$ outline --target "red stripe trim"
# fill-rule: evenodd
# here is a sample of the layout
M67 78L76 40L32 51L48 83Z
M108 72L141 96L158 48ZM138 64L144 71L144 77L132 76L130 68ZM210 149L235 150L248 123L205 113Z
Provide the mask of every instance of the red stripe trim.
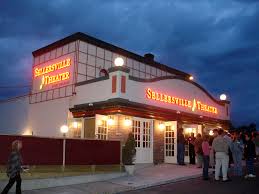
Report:
M115 75L116 76L112 76L112 93L116 93L117 83L117 76Z
M121 91L122 93L126 93L126 76L122 76L121 79Z

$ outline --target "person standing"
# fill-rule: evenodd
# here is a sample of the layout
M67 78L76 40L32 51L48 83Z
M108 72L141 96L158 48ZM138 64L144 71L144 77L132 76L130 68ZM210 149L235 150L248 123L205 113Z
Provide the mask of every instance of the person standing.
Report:
M232 147L233 145L232 144L233 142L230 134L226 131L222 132L224 133L224 136L223 136L226 140L228 144L229 148L228 152L229 158L229 166L230 168L232 161L233 163L232 151Z
M202 143L203 159L203 179L205 180L209 180L208 172L209 166L209 159L210 151L209 140L209 136L207 135L205 135Z
M197 166L198 168L202 168L203 159L202 144L202 140L203 142L201 134L197 134L197 137L194 143L195 147L195 151L197 158Z
M244 151L244 156L246 160L247 176L246 174L245 178L254 178L256 177L255 172L254 163L254 159L256 156L255 145L253 141L252 140L252 136L251 134L247 134L245 135L246 141Z
M216 138L218 135L218 129L213 129L213 135L214 136L210 137L209 143L210 147L210 157L209 162L212 169L213 167L215 173L215 154L213 147L212 149L212 145L214 138Z
M7 176L9 177L9 181L5 188L4 189L1 194L7 194L15 182L16 182L16 194L21 194L21 178L20 173L22 169L21 166L22 160L21 156L20 151L22 147L22 142L18 140L14 140L16 141L12 142L12 151L9 157L8 161L7 172Z
M195 152L194 143L196 138L194 137L194 133L191 133L191 137L190 135L188 142L189 140L189 152L190 164L194 164L194 166L196 162L195 161Z
M222 167L223 182L231 181L228 178L227 173L228 169L229 159L228 153L229 147L227 142L226 139L223 138L223 132L225 132L221 129L219 129L218 132L218 136L213 140L212 147L215 150L216 154L215 153L216 160L215 179L217 181L219 181L219 177L221 169Z
M234 134L232 146L232 153L234 164L234 175L237 176L242 176L242 160L244 149L244 145L239 133L237 132L234 133Z
M183 132L183 128L179 128L178 130L177 137L177 161L179 165L185 165L184 161L185 149L185 138Z
M258 161L259 157L258 159L259 155L259 135L255 132L253 132L253 142L255 143L256 151L256 158Z

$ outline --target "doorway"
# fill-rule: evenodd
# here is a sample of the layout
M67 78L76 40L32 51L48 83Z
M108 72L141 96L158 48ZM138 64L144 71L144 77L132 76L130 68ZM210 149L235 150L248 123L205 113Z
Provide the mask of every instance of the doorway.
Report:
M164 140L164 147L165 163L177 163L177 134L176 130L177 122L175 121L170 121L172 122L167 122L165 123Z
M185 139L188 139L191 135L191 133L194 133L195 138L199 132L202 136L202 125L192 124L185 124L181 127L183 127ZM184 161L188 163L190 162L189 151L189 140L185 145L185 156Z
M136 143L136 158L135 163L153 163L153 120L140 118L134 117L132 120L132 132L134 136Z

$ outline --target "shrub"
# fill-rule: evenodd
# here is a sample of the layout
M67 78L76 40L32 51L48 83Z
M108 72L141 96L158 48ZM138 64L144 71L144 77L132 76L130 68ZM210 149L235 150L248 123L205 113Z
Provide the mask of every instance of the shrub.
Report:
M122 150L122 161L124 165L133 165L134 159L136 154L135 143L136 143L134 137L135 136L131 133L129 133L128 138L125 144L125 145Z

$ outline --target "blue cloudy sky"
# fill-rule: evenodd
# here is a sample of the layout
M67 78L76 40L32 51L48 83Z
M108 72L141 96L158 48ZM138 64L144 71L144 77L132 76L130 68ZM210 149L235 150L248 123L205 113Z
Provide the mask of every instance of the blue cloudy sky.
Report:
M16 85L25 86L30 84L32 59L31 52L39 48L71 34L80 31L118 46L142 55L147 52L154 53L157 61L187 72L193 74L196 80L216 97L223 93L228 94L232 105L232 120L235 125L240 125L255 122L259 125L259 27L259 4L257 0L188 0L95 0L0 0L0 99L23 94L29 90L25 88L4 88Z

